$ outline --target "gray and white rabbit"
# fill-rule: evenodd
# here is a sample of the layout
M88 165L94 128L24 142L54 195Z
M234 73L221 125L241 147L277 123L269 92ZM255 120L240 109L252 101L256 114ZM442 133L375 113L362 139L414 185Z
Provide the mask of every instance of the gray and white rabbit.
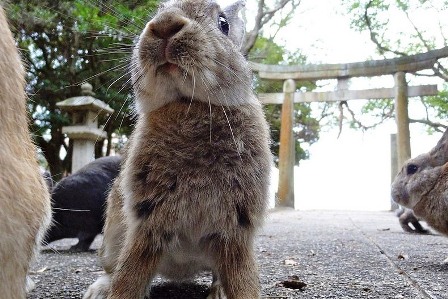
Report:
M418 217L423 219L432 227L443 234L448 235L448 141L448 131L447 129L435 147L428 152L407 161L402 168L393 182L391 191L393 200L399 204L413 210L414 214Z
M192 279L199 271L209 270L213 273L214 281L208 298L253 299L260 297L259 277L253 250L253 243L256 231L263 222L268 199L268 184L272 158L269 148L270 136L261 105L251 90L252 75L247 62L240 51L244 33L243 21L237 16L244 3L238 2L224 9L213 1L197 0L163 2L154 18L146 25L136 44L131 65L138 120L136 127L130 139L120 174L109 194L103 244L100 250L100 259L106 273L89 287L83 299L132 299L144 297L155 274L176 280Z

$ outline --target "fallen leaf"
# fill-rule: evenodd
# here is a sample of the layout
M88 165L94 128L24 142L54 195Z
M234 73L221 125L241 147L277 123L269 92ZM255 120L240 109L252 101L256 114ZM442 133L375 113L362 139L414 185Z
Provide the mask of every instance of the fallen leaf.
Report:
M307 284L297 279L289 279L279 283L279 286L282 286L289 289L298 289L300 290L307 286ZM294 276L294 278L299 278L296 276Z
M49 268L45 267L40 269L36 271L34 272L36 273L43 273L44 272Z
M409 256L404 254L400 254L396 257L400 260L405 260L409 259Z

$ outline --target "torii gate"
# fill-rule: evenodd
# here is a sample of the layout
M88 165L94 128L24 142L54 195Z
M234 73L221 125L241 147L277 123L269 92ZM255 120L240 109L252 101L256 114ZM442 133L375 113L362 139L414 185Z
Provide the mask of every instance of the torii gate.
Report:
M408 109L408 97L437 95L437 85L407 86L406 73L413 73L421 70L433 68L437 60L448 56L448 46L440 49L429 51L425 53L399 58L340 64L312 64L300 66L286 66L251 63L253 71L258 73L261 79L278 80L285 80L282 93L258 94L259 98L263 104L282 104L280 141L279 160L279 167L278 206L294 207L294 164L295 154L294 150L293 125L294 113L293 102L331 102L358 99L376 99L395 98L395 103L397 130L397 161L399 167L411 157ZM351 90L347 89L349 78L358 77L371 77L385 75L393 75L395 88L387 88L360 90ZM303 81L316 81L326 79L338 79L337 89L332 92L296 92L296 85L294 80Z

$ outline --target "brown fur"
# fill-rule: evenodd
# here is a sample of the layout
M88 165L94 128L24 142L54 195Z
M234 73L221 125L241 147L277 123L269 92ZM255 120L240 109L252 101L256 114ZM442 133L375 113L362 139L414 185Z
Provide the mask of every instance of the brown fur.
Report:
M262 223L267 203L269 176L272 159L269 149L269 133L262 109L252 92L250 71L245 60L239 52L242 28L236 19L240 3L225 10L232 30L227 34L216 28L221 9L212 1L188 0L166 2L141 35L134 54L134 82L139 116L122 169L109 197L103 245L100 251L100 258L106 271L87 291L84 299L105 298L114 299L143 298L148 286L156 273L176 280L190 279L201 270L212 270L214 281L209 298L222 298L224 293L228 299L254 299L260 296L258 273L253 252L253 241L256 230Z
M0 285L0 296L4 299L18 299L25 298L25 284L27 271L35 249L39 243L45 227L48 225L51 211L48 191L40 173L36 157L36 149L31 140L28 128L28 116L26 110L26 98L24 90L24 71L2 8L0 7L0 147Z
M420 200L415 205L413 209L415 214L425 219L428 224L440 232L448 236L448 162L444 165L427 171L432 173L426 177L427 179L426 183L429 188L423 192Z
M448 168L448 129L443 135L435 147L428 152L407 161L400 172L395 179L392 185L392 197L395 202L408 208L413 210L415 215L428 222L429 225L441 232L448 235L448 208L447 179L446 168Z
M219 273L228 298L258 298L258 278L252 250L252 239L256 228L260 226L264 212L270 163L268 147L258 140L269 138L260 107L249 105L228 110L236 143L240 145L238 155L229 130L227 120L220 107L212 107L212 119L207 104L193 102L187 115L188 103L172 103L152 113L139 121L134 135L130 142L129 156L122 172L109 197L104 242L100 255L106 271L114 276L113 298L142 298L147 283L158 271L170 278L189 278L202 268L210 268ZM193 265L181 264L174 266L173 253L185 242L194 245L195 254L210 260L198 268ZM210 142L210 119L213 124L212 142ZM132 197L125 197L127 190L132 190ZM139 218L138 213L144 213L143 219ZM126 220L132 224L126 227ZM117 259L120 255L117 268Z

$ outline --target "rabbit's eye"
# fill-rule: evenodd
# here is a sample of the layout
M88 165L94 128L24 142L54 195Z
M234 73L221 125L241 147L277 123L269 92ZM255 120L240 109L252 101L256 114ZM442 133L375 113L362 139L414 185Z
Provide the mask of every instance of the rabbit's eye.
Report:
M411 175L416 173L418 170L418 166L414 164L409 164L406 168L407 175Z
M226 35L228 35L229 31L229 24L226 18L222 13L218 18L218 25L220 30Z

